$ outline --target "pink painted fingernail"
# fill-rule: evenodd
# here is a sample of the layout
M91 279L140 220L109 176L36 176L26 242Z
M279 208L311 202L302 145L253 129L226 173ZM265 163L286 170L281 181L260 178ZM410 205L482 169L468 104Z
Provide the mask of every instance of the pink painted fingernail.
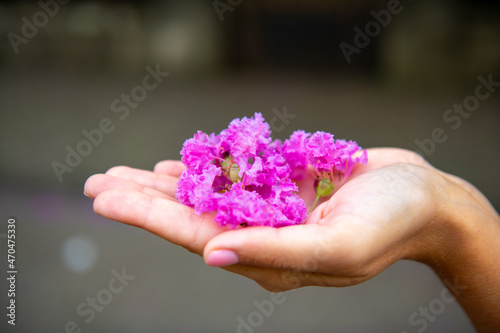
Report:
M216 250L211 252L208 256L206 261L207 265L217 267L219 267L231 265L238 263L238 257L235 252L228 250Z

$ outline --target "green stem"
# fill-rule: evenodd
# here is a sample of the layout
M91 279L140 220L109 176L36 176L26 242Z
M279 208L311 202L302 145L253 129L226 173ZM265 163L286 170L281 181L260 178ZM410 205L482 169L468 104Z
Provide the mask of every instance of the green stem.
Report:
M309 214L312 212L318 201L320 197L321 196L317 195L315 200L308 213Z

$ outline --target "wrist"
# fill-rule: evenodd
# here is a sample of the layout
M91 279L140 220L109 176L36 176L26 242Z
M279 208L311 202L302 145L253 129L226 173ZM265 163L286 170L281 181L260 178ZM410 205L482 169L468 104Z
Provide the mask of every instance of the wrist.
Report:
M470 184L456 177L449 177L443 173L446 183L438 201L435 220L430 224L428 241L434 244L427 247L429 250L421 261L429 265L436 273L457 299L469 316L478 330L482 332L489 332L500 324L498 313L500 309L500 261L498 257L500 250L500 218L484 196Z
M470 266L474 266L491 257L490 253L492 249L500 247L500 223L498 215L483 195L474 187L460 178L450 178L445 174L445 184L437 201L436 218L433 222L435 235L439 238L434 240L439 248L430 259L431 267L438 272L447 271L459 274L461 270L467 270Z

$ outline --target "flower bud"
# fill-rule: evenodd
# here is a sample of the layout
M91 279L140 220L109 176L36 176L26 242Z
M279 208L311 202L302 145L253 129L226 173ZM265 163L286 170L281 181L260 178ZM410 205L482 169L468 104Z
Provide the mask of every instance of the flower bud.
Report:
M327 178L323 178L319 179L316 179L315 183L314 184L315 191L318 197L325 197L333 193L334 189L334 186L333 181Z
M240 171L240 169L238 165L236 164L232 164L229 171L229 179L234 183L235 183L241 180L239 176L238 175Z
M228 155L230 156L225 157L220 163L221 167L224 169L229 169L231 165L232 157L232 156Z

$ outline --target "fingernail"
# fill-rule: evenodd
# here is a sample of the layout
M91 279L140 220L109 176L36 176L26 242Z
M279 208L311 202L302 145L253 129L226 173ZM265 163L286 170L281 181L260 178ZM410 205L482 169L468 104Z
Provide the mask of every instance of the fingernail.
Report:
M225 266L232 265L238 263L238 258L235 252L228 250L215 250L210 253L207 258L206 262L208 266L220 267Z

